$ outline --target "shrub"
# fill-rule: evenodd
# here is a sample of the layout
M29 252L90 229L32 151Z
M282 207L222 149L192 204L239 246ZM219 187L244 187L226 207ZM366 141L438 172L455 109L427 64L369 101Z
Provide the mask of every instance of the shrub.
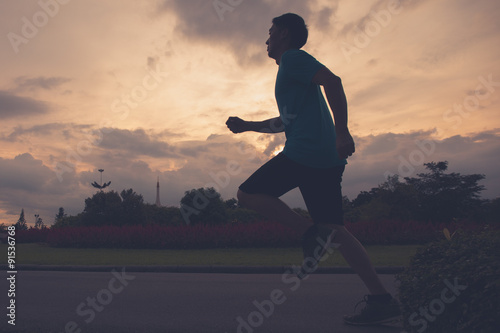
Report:
M237 247L286 247L299 245L299 234L279 224L270 222L260 222L258 223L211 226L203 224L191 226L184 225L180 226L160 226L156 225L140 226L131 226L73 227L53 229L47 239L50 246L61 247L147 248L170 249L185 249Z
M187 224L194 224L192 225L203 223L217 225L227 222L226 206L219 193L212 187L208 188L203 188L193 189L189 191L186 191L184 196L181 200L181 206L180 210L183 218Z
M441 333L452 332L465 332L469 333L480 332L495 332L500 325L500 262L497 257L500 252L500 231L486 231L476 234L458 232L451 239L432 243L425 247L420 249L412 259L409 267L396 277L400 282L399 289L405 328L411 332L437 332Z
M262 221L263 217L259 214L253 210L242 208L237 208L233 209L228 209L226 210L228 219L231 223L252 223L256 221Z
M364 245L376 245L415 244L423 244L442 239L442 231L445 227L453 231L460 229L469 232L476 232L483 229L485 226L477 223L458 222L445 224L436 224L414 221L384 220L382 221L362 221L353 223L347 222L345 224L347 229ZM496 225L491 227L499 228Z
M46 242L46 240L51 231L47 228L34 228L32 227L26 230L20 230L16 231L16 243L31 243Z
M201 221L196 225L186 225L179 220L174 224L174 219L168 219L166 213L180 219L179 208L156 207L168 223L163 224L133 225L120 227L116 226L82 226L60 225L40 231L36 229L19 232L19 242L49 242L52 246L107 247L113 246L124 247L155 247L198 248L205 244L209 247L276 246L299 246L298 235L280 224L269 221L250 222L257 216L254 212L242 209L234 209L228 210L233 222L220 225L212 225ZM437 225L412 221L389 221L367 221L351 223L346 223L346 227L365 245L423 244L443 238L442 231L445 226L453 232L459 228L468 232L476 232L485 227L479 224L465 224ZM498 225L492 225L491 228L498 228Z

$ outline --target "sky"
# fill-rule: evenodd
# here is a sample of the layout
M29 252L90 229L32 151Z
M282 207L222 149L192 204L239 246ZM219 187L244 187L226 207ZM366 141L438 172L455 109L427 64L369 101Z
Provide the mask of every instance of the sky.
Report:
M237 187L253 172L281 149L285 141L284 134L231 133L224 124L230 115L254 121L276 117L278 112L274 95L274 86L278 65L266 55L266 42L272 18L287 12L297 13L304 18L309 29L309 39L304 49L342 79L349 106L349 127L356 143L356 153L350 158L343 179L343 193L351 199L385 181L389 174L415 178L429 161L449 161L449 172L485 174L483 198L491 199L500 196L500 2L496 0L403 0L399 1L369 0L161 0L141 1L23 0L0 2L0 223L15 224L23 208L29 225L35 222L34 214L39 214L46 225L51 225L60 206L71 216L83 212L85 199L97 192L90 184L101 179L98 169L103 169L103 182L112 181L109 189L119 192L130 187L150 203L155 203L157 178L160 182L160 198L163 205L177 207L185 191L203 187L215 187L226 200L236 196ZM299 191L294 190L282 198L292 207L304 207Z

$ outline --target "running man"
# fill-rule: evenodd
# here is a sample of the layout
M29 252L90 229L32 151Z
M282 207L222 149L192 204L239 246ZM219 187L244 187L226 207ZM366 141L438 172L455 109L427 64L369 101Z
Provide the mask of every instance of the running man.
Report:
M246 121L237 117L229 117L225 125L234 133L249 131L264 133L274 133L285 132L286 142L283 151L266 163L240 185L237 195L240 205L254 210L271 219L287 225L303 234L302 239L304 262L300 276L312 271L333 241L346 260L364 282L370 294L365 297L366 305L360 313L343 317L346 323L354 325L370 325L392 321L400 316L399 304L387 291L381 282L363 246L343 225L341 181L347 158L355 152L354 142L348 130L347 103L340 78L302 49L307 40L308 31L303 19L295 14L289 13L273 19L266 44L268 54L279 66L275 87L275 94L280 116L258 122ZM302 217L289 208L279 197L298 186L313 222ZM323 96L319 86L323 86L333 117Z

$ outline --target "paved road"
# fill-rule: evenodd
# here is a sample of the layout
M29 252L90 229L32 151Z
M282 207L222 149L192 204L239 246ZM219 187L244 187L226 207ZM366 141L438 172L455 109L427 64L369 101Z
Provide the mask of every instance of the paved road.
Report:
M110 272L21 271L16 276L16 327L8 325L6 303L8 288L7 279L3 278L0 284L2 296L0 332L43 333L58 332L127 333L131 332L150 333L162 332L175 333L228 333L238 332L247 333L270 332L274 333L371 332L375 333L386 332L399 333L401 328L385 326L381 327L364 328L347 326L342 323L342 315L353 311L355 305L363 296L366 289L355 274L316 274L301 282L286 274L221 274L130 272L125 271ZM380 275L391 292L395 291L394 275Z

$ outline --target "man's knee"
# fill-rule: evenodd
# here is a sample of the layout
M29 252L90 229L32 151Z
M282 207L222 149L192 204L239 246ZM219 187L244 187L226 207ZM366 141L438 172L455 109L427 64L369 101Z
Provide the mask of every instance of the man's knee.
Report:
M238 188L237 197L239 205L244 207L248 205L248 202L250 194L248 194L239 189Z

